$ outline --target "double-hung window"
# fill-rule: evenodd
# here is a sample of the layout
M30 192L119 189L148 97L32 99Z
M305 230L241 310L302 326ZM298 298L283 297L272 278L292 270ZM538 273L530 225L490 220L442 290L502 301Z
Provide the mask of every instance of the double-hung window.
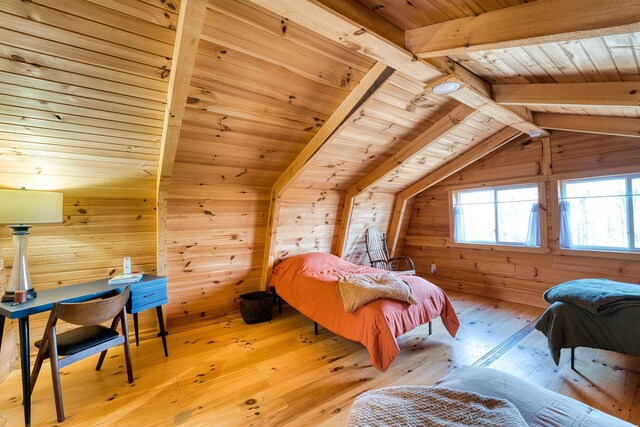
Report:
M635 175L626 176L604 177L585 179L560 181L559 185L560 195L560 246L564 248L591 250L606 250L640 252L640 175Z
M538 185L521 185L515 186L462 190L453 192L453 236L455 242L482 244L540 247L540 227Z

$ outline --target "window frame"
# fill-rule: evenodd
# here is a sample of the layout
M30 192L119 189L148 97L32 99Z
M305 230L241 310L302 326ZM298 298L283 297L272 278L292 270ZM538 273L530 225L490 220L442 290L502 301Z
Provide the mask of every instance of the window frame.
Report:
M621 197L625 197L626 207L625 215L627 224L627 248L620 248L604 246L574 245L570 247L559 247L559 251L577 251L589 253L598 252L608 252L616 254L625 254L636 255L640 254L640 245L635 246L635 224L640 218L634 218L633 213L633 190L632 181L635 179L640 179L640 173L633 173L629 174L623 174L599 176L593 176L577 178L561 179L557 180L557 202L559 207L560 202L569 199L564 196L566 183L614 180L621 179L625 179L625 194ZM560 223L560 212L558 208L558 227Z
M546 206L546 188L545 181L541 180L523 180L523 182L499 184L487 186L469 185L451 187L449 191L449 239L445 246L452 247L464 248L485 249L499 251L524 252L535 253L549 253L548 224L548 214ZM458 192L465 191L499 189L529 188L537 185L538 193L539 214L540 226L540 247L533 247L518 243L478 242L456 242L454 236L454 208L456 205L456 196ZM497 215L497 209L494 209L495 214Z

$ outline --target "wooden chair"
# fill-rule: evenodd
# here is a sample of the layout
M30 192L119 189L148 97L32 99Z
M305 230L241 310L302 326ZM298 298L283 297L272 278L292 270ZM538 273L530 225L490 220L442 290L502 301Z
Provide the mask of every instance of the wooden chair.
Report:
M32 393L44 359L50 359L57 418L60 423L65 420L62 398L59 369L95 354L101 353L95 370L100 370L108 349L123 343L129 384L133 382L133 375L130 352L126 311L126 304L130 291L128 286L124 292L107 298L80 303L54 303L42 340L34 343L39 349L31 377L30 392ZM58 319L81 327L56 334L56 326ZM122 335L116 331L119 321L122 325ZM100 324L112 320L111 328Z
M404 274L415 274L415 268L412 259L405 257L400 257L390 258L389 255L386 240L386 234L381 232L375 227L369 227L366 232L365 239L366 252L369 257L371 266L389 271L400 272Z

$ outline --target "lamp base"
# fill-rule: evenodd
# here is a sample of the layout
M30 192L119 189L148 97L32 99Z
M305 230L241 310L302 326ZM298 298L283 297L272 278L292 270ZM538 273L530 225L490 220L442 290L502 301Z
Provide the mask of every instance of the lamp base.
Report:
M5 293L2 297L2 302L14 301L17 291L25 291L27 300L34 299L37 295L31 281L27 260L27 247L30 225L20 224L8 226L13 230L14 255L14 259L10 277L7 287L5 289ZM19 297L18 302L23 302L25 295L16 295Z
M15 292L7 289L2 297L1 302L13 302L15 298ZM37 296L37 291L33 288L31 289L26 290L27 294L27 301L33 299Z

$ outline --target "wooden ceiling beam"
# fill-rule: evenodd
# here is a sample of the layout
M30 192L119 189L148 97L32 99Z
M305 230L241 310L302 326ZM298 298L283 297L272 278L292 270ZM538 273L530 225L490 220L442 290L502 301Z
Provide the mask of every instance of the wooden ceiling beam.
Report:
M547 136L550 134L529 119L529 112L525 109L521 114L508 107L494 101L469 86L461 85L460 89L448 95L461 103L474 108L485 115L494 119L521 132L529 134L531 136Z
M381 62L377 62L368 72L334 112L279 178L273 186L276 194L280 195L295 182L298 177L308 168L308 163L313 157L317 156L331 137L336 135L338 130L366 100L370 98L391 75L394 70Z
M398 46L403 46L405 34L403 30L390 22L384 19L365 6L354 0L317 0L330 9L351 20L356 23L360 23L364 28L368 28L378 35Z
M417 181L399 193L403 197L410 198L436 184L481 158L501 147L516 138L521 132L511 128L507 127L496 133L463 153L435 171Z
M450 80L460 83L461 88L448 96L483 112L508 125L527 133L547 135L545 131L526 119L492 100L486 84L483 80L451 61L434 59L429 61L422 61L415 54L375 31L380 28L386 28L384 23L371 24L376 20L385 21L369 13L366 17L366 21L355 21L359 15L349 11L349 16L345 16L347 6L340 7L340 4L352 5L351 10L362 10L351 0L336 1L322 0L249 0L254 3L289 20L305 27L327 38L379 61L421 82L426 83L428 88L442 82Z
M424 64L416 58L413 54L402 47L390 41L380 34L376 33L372 26L365 27L364 22L357 22L345 16L339 11L332 9L337 4L331 4L327 6L316 0L250 0L251 2L275 13L290 21L294 22L338 43L388 65L422 82L426 82L440 76L440 72L432 67ZM377 19L371 14L366 18L370 21ZM383 28L382 23L375 28Z
M180 7L172 60L172 68L170 73L163 127L157 181L157 190L166 183L171 177L176 154L181 125L184 116L191 79L195 63L199 39L203 24L206 10L207 0L182 0Z
M352 186L354 195L358 196L389 174L401 167L430 145L454 131L462 125L466 119L476 112L476 110L465 105L460 105L448 114L427 129L416 138L365 176Z
M157 227L157 272L161 275L167 275L167 186L172 175L177 149L182 121L184 116L190 84L195 63L200 34L202 29L208 0L183 0L180 5L176 34L172 59L172 68L170 72L160 149L159 164L156 179Z
M504 105L575 107L573 106L590 107L640 107L640 82L636 81L628 82L602 82L580 83L554 83L532 84L498 85L492 85L493 100Z
M640 138L640 119L636 118L628 118L580 115L540 113L534 113L534 120L540 126L549 129L608 135L623 136Z
M394 206L387 236L387 241L389 252L394 256L398 256L396 248L398 247L403 218L404 218L408 200L421 192L438 183L476 161L508 143L522 133L517 130L509 127L507 127L491 136L438 169L417 181L396 195L396 200Z
M465 105L460 105L455 109L437 122L404 147L350 187L346 192L337 241L337 255L342 256L346 250L351 219L355 198L364 192L386 176L405 164L427 147L455 130L464 123L467 118L477 111Z
M431 90L435 85L445 82L457 82L461 88L447 95L461 103L476 109L486 115L494 118L502 123L515 128L526 134L548 136L545 131L533 123L529 116L529 112L523 108L519 111L513 108L509 108L493 100L492 95L492 87L474 74L450 59L446 58L430 58L423 61L440 70L443 74L440 79L435 79L425 85L425 90Z
M279 222L281 202L283 193L294 184L299 177L308 169L310 162L326 148L329 142L339 134L342 129L350 124L352 118L358 117L369 99L375 94L389 77L393 74L394 70L381 62L377 62L350 93L293 161L281 175L273 186L268 220L264 255L262 265L261 283L264 289L268 287L275 259L276 241Z
M539 0L533 2L490 11L474 16L452 20L406 31L405 36L405 47L421 58L437 57L465 53L588 38L610 35L632 33L640 30L640 0Z
M341 220L339 225L336 248L336 255L342 258L345 254L348 236L349 234L350 222L352 217L354 204L355 202L356 196L354 187L350 187L346 192L342 210Z

